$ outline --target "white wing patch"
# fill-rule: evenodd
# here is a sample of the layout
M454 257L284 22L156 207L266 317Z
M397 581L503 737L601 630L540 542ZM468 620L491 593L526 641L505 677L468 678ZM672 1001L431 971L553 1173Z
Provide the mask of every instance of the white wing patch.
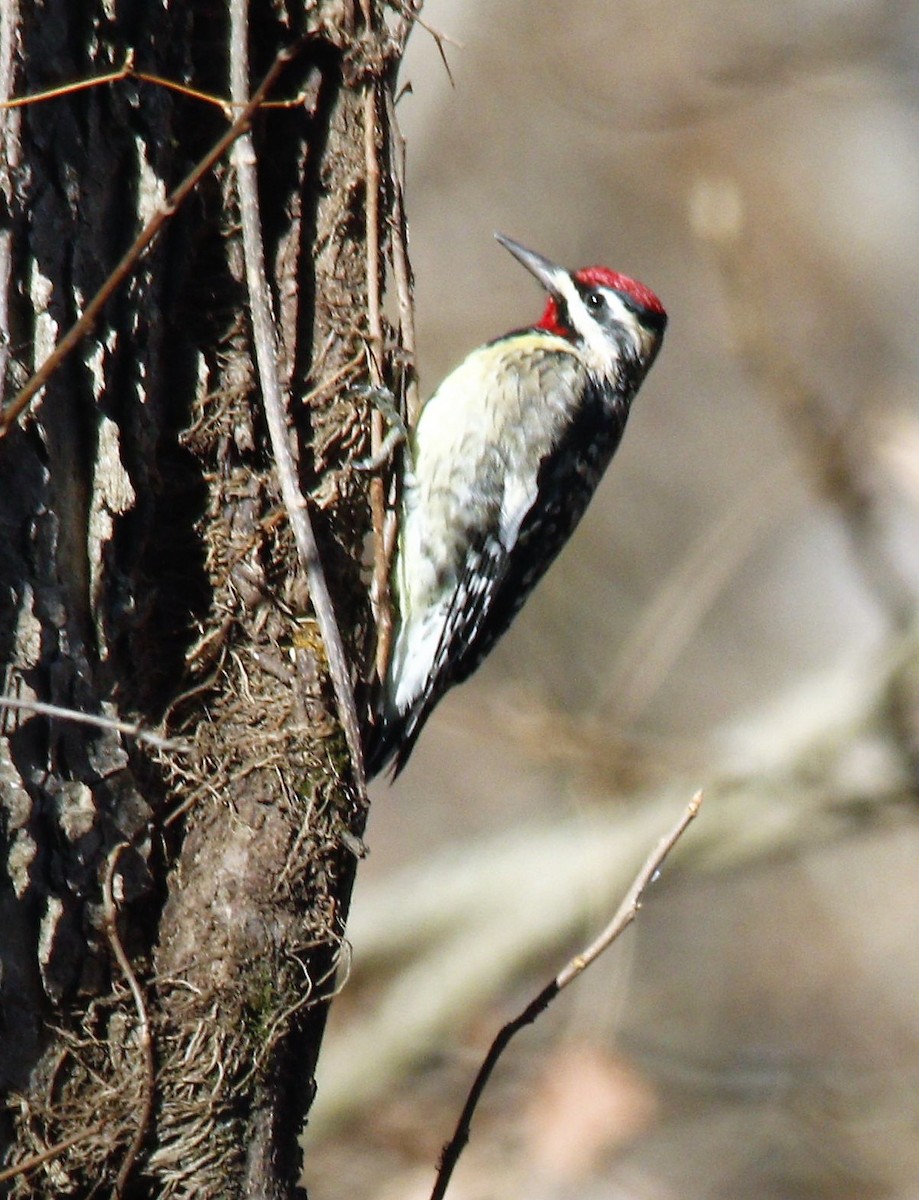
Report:
M394 698L395 709L403 714L416 706L417 701L446 690L445 675L451 656L460 647L471 647L489 614L494 594L501 585L508 562L508 555L502 543L493 538L468 553L461 577L440 603L423 611L420 618L406 622L400 629L394 649L390 674L397 682ZM458 671L461 666L461 655L454 663Z
M392 701L396 710L400 713L407 712L424 692L430 681L433 664L443 637L450 610L450 604L448 599L426 611L421 618L401 626L393 651L391 677L398 682ZM412 656L407 655L410 646Z
M506 478L500 516L500 540L506 552L510 553L516 543L521 524L536 500L538 490L535 476L528 481Z

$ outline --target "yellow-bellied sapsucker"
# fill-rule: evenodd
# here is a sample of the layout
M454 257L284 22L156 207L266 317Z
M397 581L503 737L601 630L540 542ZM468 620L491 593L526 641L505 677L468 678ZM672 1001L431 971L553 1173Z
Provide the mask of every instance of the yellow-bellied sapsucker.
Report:
M641 283L601 266L569 272L504 236L495 236L541 283L550 295L540 321L475 349L426 402L410 440L393 583L398 612L392 654L365 743L368 777L394 761L394 773L401 771L427 717L446 691L476 670L576 527L622 436L632 400L661 347L667 316L657 296Z

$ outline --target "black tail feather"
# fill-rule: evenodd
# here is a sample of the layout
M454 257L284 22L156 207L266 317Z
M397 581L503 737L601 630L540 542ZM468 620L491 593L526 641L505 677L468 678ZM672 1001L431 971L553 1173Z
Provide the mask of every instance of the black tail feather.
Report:
M369 781L382 772L392 759L398 746L398 731L395 723L387 720L384 714L379 713L372 722L367 724L364 730L363 749L365 772Z
M404 768L431 709L425 708L402 714L392 711L377 711L374 720L365 727L363 749L366 775L369 780L383 772L387 767L391 767L390 781L395 780Z

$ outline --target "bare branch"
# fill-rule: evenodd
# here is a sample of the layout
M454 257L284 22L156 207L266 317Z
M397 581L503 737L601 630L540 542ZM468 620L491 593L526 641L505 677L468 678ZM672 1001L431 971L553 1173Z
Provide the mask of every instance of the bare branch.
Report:
M60 98L97 87L130 79L148 83L219 108L230 119L234 110L246 107L231 102L222 97L153 73L141 71L134 68L134 50L129 48L122 67L99 75L62 84L34 93L0 101L0 109L15 109ZM307 91L302 89L295 97L283 100L263 101L259 107L266 109L297 107L303 105Z
M133 74L133 49L126 53L123 67L92 77L62 84L37 92L0 101L0 109L15 109L75 94L81 91L110 83L122 81Z
M634 920L640 908L643 894L649 885L656 877L664 862L676 843L697 815L701 806L703 793L699 790L693 797L675 825L659 842L649 855L610 922L592 943L568 962L554 980L558 992L564 989L606 950Z
M698 813L702 800L702 792L697 792L672 828L658 843L641 868L612 919L597 938L580 953L570 960L517 1017L503 1026L493 1041L472 1085L452 1138L442 1152L431 1200L443 1200L455 1167L469 1139L472 1118L493 1070L513 1036L527 1025L532 1024L564 988L587 969L624 931L634 920L639 910L645 890L656 877L669 853Z

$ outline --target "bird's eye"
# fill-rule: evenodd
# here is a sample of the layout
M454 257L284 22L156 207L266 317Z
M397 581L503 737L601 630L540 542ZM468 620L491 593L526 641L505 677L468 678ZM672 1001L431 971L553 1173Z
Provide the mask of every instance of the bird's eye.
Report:
M604 297L599 292L591 292L587 298L587 304L589 309L595 312L602 310L606 304Z

